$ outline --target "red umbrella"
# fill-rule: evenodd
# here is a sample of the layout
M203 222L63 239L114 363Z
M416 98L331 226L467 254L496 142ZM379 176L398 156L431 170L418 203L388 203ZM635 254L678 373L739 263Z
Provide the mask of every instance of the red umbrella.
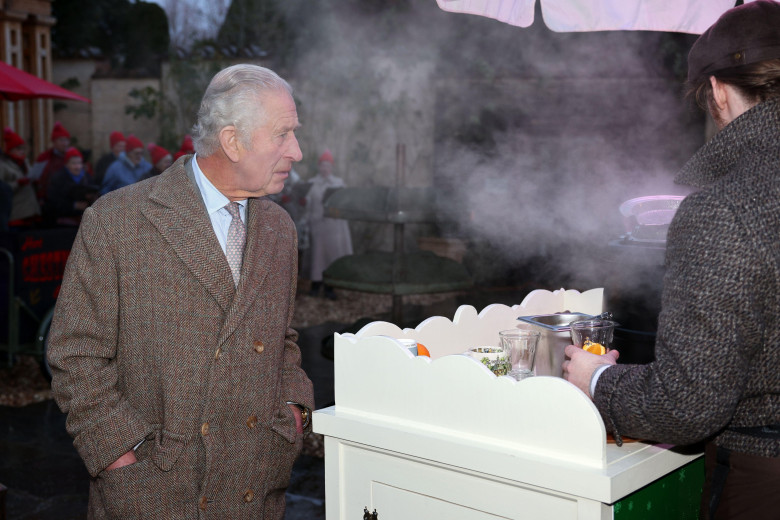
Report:
M89 102L90 100L49 82L39 78L3 62L0 62L0 98L9 101L15 101L24 99L45 98L53 98Z

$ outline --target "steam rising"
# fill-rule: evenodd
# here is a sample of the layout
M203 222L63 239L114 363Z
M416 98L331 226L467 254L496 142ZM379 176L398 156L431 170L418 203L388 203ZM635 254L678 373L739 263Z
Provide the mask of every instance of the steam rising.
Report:
M436 185L440 212L449 222L439 225L439 233L469 239L483 259L508 268L544 258L547 274L558 271L556 279L538 281L551 289L562 280L585 284L603 279L608 242L624 232L618 205L629 198L658 194L686 194L688 190L673 183L674 174L704 141L703 118L682 100L683 63L692 40L690 36L632 32L555 34L542 25L539 12L534 26L522 29L484 18L442 12L429 0L385 2L391 9L368 9L384 2L340 2L323 0L317 12L299 20L306 33L293 69L303 126L300 141L307 159L301 167L305 177L313 175L316 156L327 145L337 156L337 172L349 186L393 185L395 180L395 143L407 145L407 186ZM300 16L300 8L291 7L290 16Z

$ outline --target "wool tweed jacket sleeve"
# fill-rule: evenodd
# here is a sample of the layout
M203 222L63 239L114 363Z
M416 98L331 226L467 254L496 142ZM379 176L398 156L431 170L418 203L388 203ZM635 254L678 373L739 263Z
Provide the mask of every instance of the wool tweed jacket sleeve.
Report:
M236 289L228 265L215 234L184 157L159 176L103 196L86 211L67 266L52 325L48 358L53 370L52 392L61 408L68 413L67 428L90 474L94 477L143 439L152 439L149 457L161 472L170 472L183 452L194 454L181 459L206 462L204 467L185 468L172 482L193 479L192 500L197 500L198 489L218 500L221 485L236 484L248 473L243 466L276 460L262 450L278 451L281 468L290 467L301 445L287 400L314 407L311 383L300 366L301 356L296 333L290 326L294 310L297 273L297 248L294 224L279 206L265 199L250 199L247 211L247 239L240 283ZM208 476L220 462L224 463L222 484L209 484ZM153 501L160 502L158 493L151 489ZM259 498L270 492L255 488ZM260 439L281 439L281 444Z
M655 362L645 365L617 365L606 370L597 381L594 399L608 430L633 437L683 445L714 438L717 445L748 454L767 457L780 457L780 441L729 430L780 424L780 284L780 100L760 104L733 121L700 150L679 174L678 179L701 190L683 200L668 231L663 297L655 349Z

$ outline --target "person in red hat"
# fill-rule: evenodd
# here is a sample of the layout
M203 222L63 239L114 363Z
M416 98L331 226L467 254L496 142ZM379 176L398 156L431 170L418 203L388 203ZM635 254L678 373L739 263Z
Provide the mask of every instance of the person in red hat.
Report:
M110 165L105 174L101 187L101 194L105 194L128 185L136 183L147 173L151 170L152 166L144 157L144 144L140 139L131 134L127 136L126 143L126 150L120 154L119 158Z
M674 181L696 189L682 201L670 225L667 240L662 305L658 321L654 361L646 365L617 364L617 349L599 356L570 345L565 348L564 376L594 400L608 430L620 445L620 435L678 445L705 444L705 478L700 519L775 520L780 517L780 324L780 76L780 2L757 0L729 9L696 40L688 55L688 89L710 114L720 130L685 165Z
M7 200L3 200L0 229L6 229L10 226L20 226L32 224L40 216L40 208L35 191L26 173L26 159L24 151L24 140L10 128L4 128L5 153L0 153L0 183Z
M148 150L150 155L152 166L151 170L142 177L142 180L156 176L160 174L173 164L173 158L170 152L164 148L153 143L149 143Z
M101 185L104 177L107 170L113 162L117 160L126 147L126 139L123 133L118 131L111 132L109 137L110 145L110 151L102 156L100 158L96 164L93 179L95 184Z
M336 259L353 253L350 231L346 220L325 217L324 203L333 190L346 186L342 179L333 175L334 158L330 150L326 149L318 159L318 174L311 180L311 187L306 197L306 212L310 235L310 246L307 253L311 285L310 296L318 296L320 289L323 285L323 271ZM324 285L325 297L335 300L336 295L332 287Z
M183 141L180 148L174 155L173 159L174 161L185 155L193 154L195 150L194 149L192 139L189 134L184 136Z
M40 154L36 159L30 173L30 178L37 184L37 194L40 202L44 202L46 198L49 180L52 174L62 169L65 165L64 156L66 151L70 144L71 135L58 120L54 125L51 134L52 147Z
M24 139L16 133L9 127L6 127L3 134L4 142L4 148L6 155L14 161L20 168L25 175L27 175L29 171L29 165L27 161L26 145Z
M69 147L64 154L65 166L51 176L45 207L46 217L54 221L59 225L79 225L84 210L98 197L99 187L94 184L91 177L84 167L84 159L82 154L76 147Z

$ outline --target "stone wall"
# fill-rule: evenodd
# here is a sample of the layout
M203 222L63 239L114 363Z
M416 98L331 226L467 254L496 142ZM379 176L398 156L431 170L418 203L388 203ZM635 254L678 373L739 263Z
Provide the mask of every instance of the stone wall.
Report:
M53 71L54 83L60 84L70 79L78 80L79 86L69 88L74 92L86 97L92 101L88 104L76 102L58 102L55 106L55 119L60 121L71 134L80 148L92 150L93 161L108 151L110 147L108 137L111 132L116 130L139 137L144 143L157 142L160 136L158 120L144 117L134 119L132 115L124 113L127 105L137 105L137 101L128 94L135 88L142 89L149 86L159 91L161 82L159 78L131 78L127 79L107 78L93 78L97 65L94 60L60 60L54 63Z

